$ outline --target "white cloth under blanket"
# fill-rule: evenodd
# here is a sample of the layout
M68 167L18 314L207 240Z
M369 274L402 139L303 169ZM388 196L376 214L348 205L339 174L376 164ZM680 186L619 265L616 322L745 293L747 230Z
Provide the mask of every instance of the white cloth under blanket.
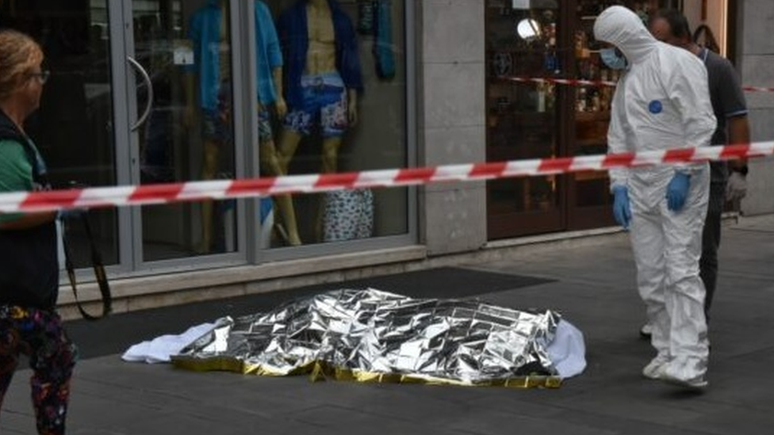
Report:
M587 364L585 357L585 342L582 332L569 322L565 320L561 320L557 326L554 339L547 348L550 358L560 376L565 379L579 375L585 370Z
M180 335L164 335L156 338L150 341L146 341L132 346L121 356L123 360L129 362L143 362L151 364L156 363L169 363L171 356L179 353L184 347L203 335L214 327L216 323L204 323L190 328Z

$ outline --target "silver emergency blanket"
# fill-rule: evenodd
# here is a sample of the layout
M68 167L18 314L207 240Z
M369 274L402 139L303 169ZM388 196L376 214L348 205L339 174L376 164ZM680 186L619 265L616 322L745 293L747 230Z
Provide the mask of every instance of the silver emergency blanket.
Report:
M530 386L558 386L560 380L546 350L553 338L560 316L552 311L526 312L465 300L416 299L372 289L364 290L339 290L291 301L269 312L236 318L226 317L218 320L213 328L171 358L175 366L195 370L226 370L263 375L280 376L310 373L315 377L346 379L367 382L417 382L471 385Z

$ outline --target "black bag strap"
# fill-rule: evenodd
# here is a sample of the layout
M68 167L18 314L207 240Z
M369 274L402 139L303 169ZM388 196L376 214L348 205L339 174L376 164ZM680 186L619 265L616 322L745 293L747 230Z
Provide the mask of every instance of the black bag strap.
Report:
M99 315L91 315L84 309L78 297L77 290L77 281L71 253L67 241L65 218L62 221L63 226L62 235L63 248L65 256L65 264L68 276L74 295L77 307L84 319L91 321L99 320L107 316L112 310L112 297L107 276L105 272L101 254L96 246L91 229L89 218L89 211L87 210L80 215L80 219L83 225L90 245L92 265L101 295L102 303L102 313Z

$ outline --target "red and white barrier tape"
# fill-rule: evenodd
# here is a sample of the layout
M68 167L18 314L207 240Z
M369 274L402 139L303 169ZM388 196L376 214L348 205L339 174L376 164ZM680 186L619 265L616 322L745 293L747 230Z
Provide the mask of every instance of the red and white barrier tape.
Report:
M523 83L541 83L558 84L572 86L606 87L615 87L617 82L609 81L599 81L576 79L566 79L546 77L502 77L506 80ZM742 86L743 91L748 92L774 93L774 87Z
M602 87L606 86L611 87L615 87L617 82L609 81L597 81L577 79L567 79L544 77L546 78L534 77L505 77L502 79L522 83L541 83L558 84L572 86L579 86Z
M299 175L251 179L206 181L150 185L105 187L37 192L16 192L0 194L0 212L26 212L88 207L89 208L188 202L210 199L221 199L266 196L288 193L311 193L360 188L393 187L457 181L470 181L520 177L530 177L586 171L596 171L614 168L641 167L658 165L767 156L774 154L774 142L743 145L718 146L634 153L468 164L402 169L368 171L332 174Z
M774 93L774 87L761 87L747 86L743 86L742 89L747 92L761 92Z

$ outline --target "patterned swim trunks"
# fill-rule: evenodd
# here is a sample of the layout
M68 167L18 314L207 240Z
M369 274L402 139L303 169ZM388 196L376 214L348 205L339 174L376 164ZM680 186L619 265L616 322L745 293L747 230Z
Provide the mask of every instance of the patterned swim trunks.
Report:
M219 88L218 97L218 106L216 110L208 109L203 109L203 120L202 131L203 139L207 141L215 142L219 144L230 144L233 139L233 124L231 114L233 112L232 99L232 88L229 82L223 82ZM259 140L262 142L273 140L273 131L271 125L271 115L268 109L260 106L258 116L258 126Z
M293 107L285 119L285 128L299 133L303 135L309 135L314 124L319 123L323 137L341 137L348 126L348 117L347 90L342 79L338 73L327 73L319 75L307 75L302 77L301 82L303 100L300 107Z
M267 109L263 108L259 108L258 118L259 140L261 143L273 140L273 133L270 120L271 120L270 113Z

